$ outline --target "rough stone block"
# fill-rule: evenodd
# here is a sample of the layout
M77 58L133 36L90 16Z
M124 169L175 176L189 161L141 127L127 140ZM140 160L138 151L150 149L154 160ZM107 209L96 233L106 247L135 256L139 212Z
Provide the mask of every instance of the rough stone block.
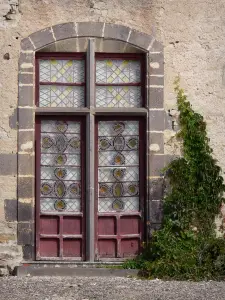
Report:
M15 108L11 116L9 116L9 125L11 129L17 129L17 108Z
M160 178L156 179L150 179L149 182L149 194L150 200L161 200L163 198L164 192L164 180L163 178Z
M162 174L162 170L164 167L164 155L150 155L149 160L150 176L161 176Z
M25 51L26 50L32 50L33 52L34 48L29 38L25 38L21 40L21 49Z
M32 53L25 53L21 52L20 54L19 61L19 66L21 66L23 64L34 64L34 58L35 60L34 52Z
M121 40L126 42L129 35L130 28L120 25L110 24L105 24L104 37L104 38Z
M34 182L34 178L30 177L19 177L18 180L18 198L33 198L34 196L34 190L35 186Z
M14 234L7 234L3 233L5 234L0 234L0 244L10 243L8 242L12 241L16 240L16 235Z
M150 145L153 144L157 144L159 147L159 151L156 153L164 153L164 134L160 132L159 133L157 132L150 132L149 135L150 135L149 138Z
M164 111L158 110L152 110L154 111L150 111L149 115L150 121L150 130L153 131L163 131L164 129Z
M150 75L163 75L164 73L164 58L163 53L152 53L154 54L150 54Z
M125 46L127 50L126 42L111 40L100 38L102 39L96 39L95 44L95 52L112 53L124 53ZM134 51L134 46L133 49Z
M164 155L165 161L165 166L166 166L171 162L179 157L178 155Z
M150 222L153 223L160 223L162 222L163 214L163 202L158 200L152 200L154 201L150 201L149 205L150 213Z
M150 52L163 52L163 45L159 42L155 40L150 50Z
M150 95L149 98L149 103L150 109L153 108L163 108L164 106L164 89L162 88L155 88L151 87L149 90Z
M34 91L33 86L20 86L19 89L19 99L18 97L19 106L34 106Z
M148 237L151 238L154 232L158 231L161 227L161 224L159 223L150 223L150 226L148 226L147 231Z
M18 142L19 152L27 152L29 153L34 152L34 131L20 131L19 134L18 138Z
M29 154L18 154L18 169L19 175L34 175L34 156L33 156Z
M26 260L34 260L35 258L35 246L31 245L27 244L29 245L23 245L22 248L23 254L23 258Z
M34 245L34 223L18 223L18 245Z
M18 222L29 221L34 221L34 207L30 204L32 203L24 203L20 201L18 201Z
M4 202L5 219L6 221L11 222L17 221L17 200L15 199L11 199L13 200L6 199Z
M7 267L0 267L0 277L7 276L9 275L9 271Z
M56 40L54 40L52 32L50 27L45 29L44 29L34 33L30 35L30 38L35 46L35 49L38 49L54 42Z
M33 129L34 127L34 120L33 109L24 108L20 108L18 109L19 125L19 129Z
M143 33L133 30L132 31L128 42L143 49L147 50L153 38L151 35L146 35L148 34Z
M19 77L19 83L22 84L33 84L33 74L21 74L20 72Z
M84 37L88 36L93 37L100 37L102 36L102 32L104 24L104 23L85 22L81 22L77 24L78 30L78 36L81 37L85 36Z
M172 116L169 115L169 112L165 111L165 129L173 131L173 120Z
M164 77L154 76L150 76L150 85L153 85L164 86Z
M16 175L17 173L17 155L15 154L0 154L0 175Z
M78 36L75 30L75 24L72 22L69 23L61 24L56 25L52 27L55 37L57 41L59 40L66 39Z

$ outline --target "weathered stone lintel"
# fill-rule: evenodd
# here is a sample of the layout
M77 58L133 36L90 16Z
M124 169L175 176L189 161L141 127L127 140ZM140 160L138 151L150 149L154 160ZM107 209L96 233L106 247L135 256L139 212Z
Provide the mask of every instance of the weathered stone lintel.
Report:
M76 37L96 37L110 39L116 39L125 42L127 42L133 45L146 51L150 50L153 51L162 51L162 46L160 47L161 44L154 40L153 36L140 32L136 30L132 30L128 27L122 25L106 23L98 22L80 22L76 23L70 22L68 23L58 24L52 27L49 27L34 33L29 36L21 41L21 47L23 51L30 51L30 53L56 41Z
M52 28L56 41L60 40L65 39L76 37L77 37L76 26L75 28L75 23L71 22L70 23L58 24L52 27Z

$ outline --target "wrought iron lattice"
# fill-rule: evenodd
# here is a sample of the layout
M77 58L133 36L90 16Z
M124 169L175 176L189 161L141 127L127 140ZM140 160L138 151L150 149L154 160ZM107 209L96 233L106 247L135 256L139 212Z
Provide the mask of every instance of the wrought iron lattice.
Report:
M139 211L139 121L100 121L98 125L98 179L99 183L98 188L98 211L101 212L124 211Z
M78 212L81 208L81 173L80 150L80 122L43 120L41 122L41 171L40 169L41 179L40 188L41 212L53 212L57 213L64 212Z
M40 60L40 65L39 69L40 75L40 81L43 82L49 82L70 83L80 83L84 82L85 72L84 64L84 60L57 60L53 59L55 60Z

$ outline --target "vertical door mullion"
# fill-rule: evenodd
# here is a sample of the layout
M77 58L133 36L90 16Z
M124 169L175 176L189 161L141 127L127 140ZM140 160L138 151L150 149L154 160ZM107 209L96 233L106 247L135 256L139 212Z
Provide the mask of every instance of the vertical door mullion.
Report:
M89 261L94 261L95 253L94 249L95 239L95 216L94 212L95 202L95 176L94 178L95 171L94 167L95 155L94 151L95 145L95 121L94 116L90 109L95 106L95 39L89 39L88 44L86 70L87 77L86 80L86 100L87 106L90 110L88 117L87 115L86 126L86 175L87 190L86 199L86 236L86 259Z

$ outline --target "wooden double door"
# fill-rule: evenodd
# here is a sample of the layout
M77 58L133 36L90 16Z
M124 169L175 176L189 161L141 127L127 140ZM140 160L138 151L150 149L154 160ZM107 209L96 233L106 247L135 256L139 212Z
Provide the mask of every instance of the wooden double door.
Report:
M95 146L87 150L86 133L86 117L47 116L37 118L36 124L36 260L87 260L86 245L90 244L88 231L90 227L86 225L91 221L95 231L93 249L95 260L117 260L135 256L140 253L144 230L145 158L144 119L137 117L98 117L95 121ZM88 198L86 176L89 171L94 169L95 182L94 187L95 198L94 203L90 203L90 199ZM93 165L93 169L89 166L86 159L88 151L94 151L95 161L88 162ZM87 214L87 208L93 206L93 215Z

